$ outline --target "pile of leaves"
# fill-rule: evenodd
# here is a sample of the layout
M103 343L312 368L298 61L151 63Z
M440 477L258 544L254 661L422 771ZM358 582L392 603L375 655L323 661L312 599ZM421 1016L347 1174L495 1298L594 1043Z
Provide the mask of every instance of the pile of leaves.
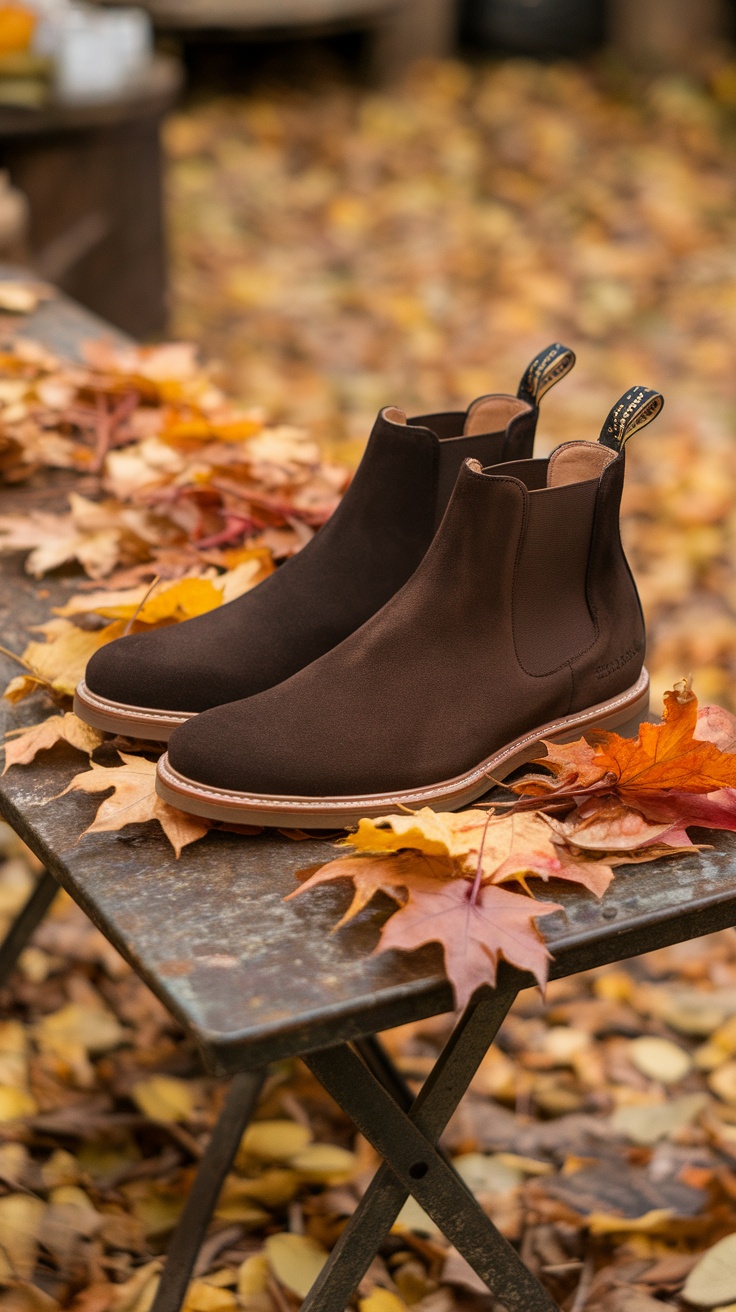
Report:
M94 650L122 634L190 618L227 602L257 584L282 560L303 546L333 510L349 478L348 468L324 459L316 443L305 432L286 425L267 426L261 413L229 402L200 365L193 346L173 343L149 348L119 347L100 341L87 343L85 365L63 362L31 339L15 336L0 355L0 475L5 483L24 483L36 470L71 470L84 477L68 495L68 508L0 514L0 551L27 551L26 569L36 579L73 562L104 589L79 591L40 628L41 640L33 640L19 657L24 669L5 694L17 702L40 686L65 705Z
M428 942L440 942L458 1008L464 1007L480 984L495 983L499 958L532 973L544 988L549 956L536 921L562 908L556 903L537 901L527 880L555 880L582 886L600 898L612 882L615 866L652 861L692 850L688 825L736 831L736 717L718 707L699 708L688 679L666 694L662 724L642 723L636 740L607 732L569 744L547 743L542 773L521 776L509 786L524 799L502 814L504 804L440 815L425 807L420 812L360 821L357 831L342 841L354 851L310 872L292 897L321 884L348 878L356 891L341 925L362 910L380 890L402 904L383 927L378 950L414 949Z

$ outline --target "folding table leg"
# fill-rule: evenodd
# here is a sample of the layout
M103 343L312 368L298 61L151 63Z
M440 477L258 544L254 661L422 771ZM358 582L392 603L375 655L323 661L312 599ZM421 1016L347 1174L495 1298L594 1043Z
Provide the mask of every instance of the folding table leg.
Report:
M396 1068L377 1036L373 1035L354 1041L353 1046L371 1071L377 1077L403 1110L408 1111L414 1102L414 1096L400 1072Z
M0 946L0 988L6 983L12 972L22 951L26 946L35 929L44 917L59 888L55 878L45 870L38 880L33 891L11 926Z
M557 1307L481 1210L471 1194L434 1145L461 1098L513 1000L514 992L487 992L465 1012L407 1117L386 1089L347 1045L306 1057L311 1069L385 1159L319 1278L304 1303L301 1312L342 1312L408 1195L412 1193L511 1312L550 1312Z
M211 1137L170 1244L163 1274L150 1312L178 1312L184 1299L194 1265L224 1180L232 1164L243 1134L252 1116L265 1076L265 1072L242 1073L234 1077L223 1109Z

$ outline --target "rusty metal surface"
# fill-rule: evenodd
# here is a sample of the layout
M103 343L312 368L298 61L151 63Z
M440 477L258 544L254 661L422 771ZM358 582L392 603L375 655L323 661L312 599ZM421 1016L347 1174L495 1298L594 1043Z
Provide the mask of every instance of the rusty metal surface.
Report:
M249 838L214 832L185 851L178 862L156 823L80 838L102 798L76 794L58 797L85 758L65 746L40 755L32 766L13 767L0 782L0 811L163 1001L195 1035L212 1070L250 1069L285 1055L316 1049L451 1008L451 997L436 945L412 954L369 955L377 940L380 911L363 912L354 925L331 936L330 929L348 903L349 887L321 888L288 905L282 900L295 886L294 871L334 855L330 840L294 842L277 835ZM713 850L622 871L601 903L585 891L550 884L543 894L561 902L565 910L541 922L555 960L552 973L561 976L736 923L736 836L700 835L714 844ZM78 585L72 576L44 582L45 598L14 557L5 560L0 578L0 643L20 653L30 625L41 620ZM2 729L38 721L49 707L37 696L15 708L2 702ZM7 490L0 497L0 512L59 497L58 491L39 487ZM4 682L17 671L9 660L1 658L0 677Z
M6 319L0 336L10 335L17 330L21 335L30 336L63 358L76 361L81 360L81 345L87 339L103 336L114 343L123 344L132 341L128 336L76 302L59 293L54 299L41 302L36 311L28 317ZM15 265L0 263L0 281L35 281L39 276L31 270Z

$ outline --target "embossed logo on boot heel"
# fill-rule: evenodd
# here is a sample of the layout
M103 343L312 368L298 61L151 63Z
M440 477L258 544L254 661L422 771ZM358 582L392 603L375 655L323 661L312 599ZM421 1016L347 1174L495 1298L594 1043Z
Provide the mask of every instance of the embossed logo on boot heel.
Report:
M597 667L595 671L596 678L602 679L612 674L621 668L636 656L640 655L641 651L639 647L634 647L626 651L617 658Z

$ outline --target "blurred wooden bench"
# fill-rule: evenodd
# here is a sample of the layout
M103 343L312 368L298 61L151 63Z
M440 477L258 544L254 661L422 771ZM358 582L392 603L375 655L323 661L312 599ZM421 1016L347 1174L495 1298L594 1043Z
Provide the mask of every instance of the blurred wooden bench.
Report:
M411 1193L510 1312L553 1312L556 1305L493 1225L436 1146L439 1139L527 976L508 967L500 971L498 989L476 993L415 1101L375 1035L381 1030L451 1010L452 997L434 944L412 954L369 955L377 940L376 911L336 935L329 933L351 897L348 887L325 887L293 903L283 898L296 887L295 871L333 857L333 843L319 839L295 843L275 833L248 839L215 831L176 858L157 824L140 825L79 839L101 799L78 794L58 796L81 766L79 754L61 745L25 767L14 767L0 781L0 813L45 865L46 872L0 947L0 985L5 981L61 884L198 1044L208 1070L234 1079L171 1244L153 1312L178 1312L218 1196L270 1063L299 1055L385 1160L303 1306L303 1312L341 1312ZM539 922L554 958L551 973L557 979L736 924L736 835L707 835L713 849L664 862L623 868L603 900L565 884L548 892L565 909ZM43 621L76 585L75 580L44 580L43 599L17 558L5 558L0 576L0 642L11 650L22 651L29 625ZM24 331L70 354L84 337L99 333L101 323L63 301L46 303ZM1 492L0 511L60 504L68 478ZM2 729L38 721L39 705L2 703ZM2 657L0 679L9 680L16 668Z
M174 103L182 86L182 70L177 60L159 54L137 84L124 95L102 101L71 103L53 102L40 110L0 107L0 165L8 169L12 181L27 196L30 210L29 255L37 271L94 311L136 337L148 337L164 332L167 319L167 271L162 198L161 120Z

